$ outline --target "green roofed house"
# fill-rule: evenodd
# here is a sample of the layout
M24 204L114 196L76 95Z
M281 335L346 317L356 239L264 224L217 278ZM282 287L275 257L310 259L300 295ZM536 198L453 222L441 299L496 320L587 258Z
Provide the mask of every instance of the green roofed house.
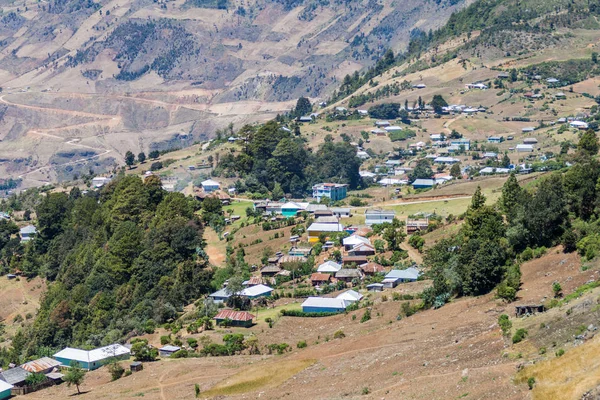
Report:
M113 344L105 347L92 350L83 350L68 347L54 354L53 358L60 362L62 366L69 367L74 362L78 363L80 368L91 371L97 369L111 361L112 359L125 360L130 357L130 350L127 348L119 344Z
M301 204L293 202L289 202L284 204L281 206L281 214L285 217L295 217L299 211L303 211L306 207Z
M6 382L0 380L0 400L8 399L11 395L11 390L14 386Z

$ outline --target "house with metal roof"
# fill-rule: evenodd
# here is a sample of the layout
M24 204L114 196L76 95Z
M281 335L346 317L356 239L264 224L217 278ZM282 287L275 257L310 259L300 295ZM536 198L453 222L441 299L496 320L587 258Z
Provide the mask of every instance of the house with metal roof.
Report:
M311 274L310 279L311 284L314 286L318 286L322 285L327 284L331 281L331 274L327 273L316 272L316 273Z
M347 195L348 184L326 183L321 183L313 186L313 196L319 203L324 196L330 199L335 202L344 199Z
M417 281L418 277L421 275L421 271L414 267L410 267L404 270L392 270L387 274L382 282L385 287L391 288L396 287L399 283L408 282L412 282Z
M221 325L226 321L228 326L237 326L249 328L253 325L253 319L256 317L250 313L246 311L222 310L214 317L217 325Z
M181 347L172 345L166 345L160 348L159 349L159 355L162 357L169 357L178 351L181 350Z
M349 256L370 256L375 255L375 249L373 245L365 243L359 243L361 244L356 244L348 253Z
M307 228L308 238L310 243L315 243L319 241L319 236L324 233L326 237L332 233L343 232L343 225L338 222L334 223L324 222L314 222Z
M363 275L360 269L350 268L342 268L342 269L337 272L336 271L335 278L337 279L346 282L351 282L355 279L362 279Z
M108 346L103 347L92 350L84 350L67 347L52 356L60 362L62 366L69 367L73 363L79 364L80 368L91 371L99 368L114 359L125 360L130 357L130 349L127 348L119 344L113 344Z
M342 238L342 243L344 247L347 251L352 249L355 245L362 244L371 244L370 240L368 238L358 235L355 234L350 236L343 239Z
M370 209L365 212L365 225L370 226L376 224L380 224L386 222L392 222L395 216L395 212L392 210Z
M365 275L374 275L378 273L381 273L385 271L385 268L379 264L378 264L374 262L369 262L369 263L361 265L360 268Z
M6 382L0 380L0 400L8 399L11 395L11 390L14 386Z
M363 297L363 295L362 295L356 291L351 289L348 290L335 297L339 299L345 300L351 302L355 302L360 301Z
M345 311L348 306L352 303L343 299L332 298L314 297L308 297L302 304L302 311L306 313L337 313Z
M436 180L434 179L416 179L412 184L413 188L416 189L426 189L431 188L436 185Z
M227 301L231 295L227 290L226 288L223 288L211 294L207 297L209 298L215 303L220 304L218 303L223 303ZM279 267L277 267L279 273L280 270Z
M16 368L11 368L4 371L0 372L0 381L3 381L13 386L25 386L27 377L32 373L20 367L14 367Z
M220 183L215 181L211 179L209 179L202 182L201 183L202 188L204 192L208 193L219 190L220 188Z
M519 152L533 152L534 150L534 149L533 145L527 144L518 144L516 147L516 151Z
M331 260L328 260L318 266L317 271L317 272L330 274L332 273L334 274L343 268L341 265Z
M261 297L269 297L274 289L269 287L265 285L260 284L243 289L239 294L242 297L246 297L250 299L255 299Z
M330 210L334 216L338 217L339 218L350 217L351 215L351 210L350 208L340 207L332 207Z
M299 203L293 202L289 202L284 204L281 206L281 214L286 217L295 217L299 211L303 211L306 207Z
M59 367L61 364L60 362L49 357L44 357L22 364L21 367L25 370L32 373L49 373L55 368Z
M37 228L33 225L28 225L20 229L20 232L21 242L27 242L33 239L37 233Z

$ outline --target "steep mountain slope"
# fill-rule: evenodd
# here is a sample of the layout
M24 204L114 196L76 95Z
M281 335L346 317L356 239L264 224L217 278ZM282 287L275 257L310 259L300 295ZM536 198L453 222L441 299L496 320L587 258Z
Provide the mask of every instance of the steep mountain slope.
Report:
M216 128L269 119L288 110L300 95L326 98L342 77L373 63L388 48L403 50L414 33L439 27L464 1L448 0L419 2L399 1L327 1L315 0L189 1L105 0L101 1L55 0L47 3L30 1L12 3L4 7L0 16L0 85L4 90L0 100L1 173L25 179L24 186L71 178L93 168L97 173L121 162L125 150L139 151L183 146L208 138ZM94 153L83 155L78 151L83 149Z

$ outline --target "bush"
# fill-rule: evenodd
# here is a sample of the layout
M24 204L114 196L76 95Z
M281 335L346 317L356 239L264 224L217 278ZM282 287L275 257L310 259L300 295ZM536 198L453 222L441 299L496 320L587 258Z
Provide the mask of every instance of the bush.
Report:
M187 340L188 346L194 349L196 349L198 346L198 340L194 338L188 338Z
M302 349L302 348L306 348L307 346L307 342L304 340L302 340L297 343L297 348Z
M512 343L515 344L516 344L520 342L527 336L528 332L523 328L519 328L515 333L512 338Z
M335 332L333 336L335 340L336 339L341 339L345 337L346 336L342 330L339 330Z
M360 322L363 323L369 321L371 318L371 313L369 308L365 309L365 312L362 317Z
M110 364L108 369L111 375L111 380L113 381L117 380L121 378L125 372L124 368L118 363L114 363Z
M512 323L509 319L508 315L504 314L501 314L498 319L498 323L501 329L504 336L508 336L512 327Z
M362 395L368 395L370 393L370 389L367 387L363 387L362 391Z
M278 355L280 355L289 350L290 348L289 344L285 343L282 343L278 344L271 344L267 346L270 355L273 351L276 351Z
M534 377L530 377L527 381L529 389L531 390L533 389L536 382Z
M565 353L564 349L560 349L554 354L558 357L561 357Z
M401 295L399 293L395 292L393 292L392 295L392 300L395 301L399 301L401 299Z
M188 357L188 353L187 350L182 349L177 351L170 356L170 358L186 358Z
M160 342L162 346L169 344L171 341L170 336L161 336L160 338Z

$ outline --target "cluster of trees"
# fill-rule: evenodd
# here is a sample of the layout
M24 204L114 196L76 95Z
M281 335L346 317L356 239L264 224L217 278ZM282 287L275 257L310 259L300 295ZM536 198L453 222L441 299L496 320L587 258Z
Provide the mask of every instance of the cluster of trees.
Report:
M136 157L133 152L129 151L127 151L124 159L126 164L130 169L136 162ZM145 153L144 152L140 152L137 157L137 162L141 163L140 164L145 162L147 158ZM149 158L153 160L157 159L160 155L160 153L158 150L154 150L149 153Z
M457 295L477 295L486 293L497 287L499 296L513 300L518 289L520 277L519 260L530 259L524 254L535 253L537 249L563 244L565 252L577 250L588 259L600 254L600 225L597 218L600 214L600 164L595 158L599 148L598 140L594 131L587 131L580 139L576 154L572 156L573 166L565 172L555 172L539 180L538 185L531 191L520 186L514 174L504 184L500 201L495 206L485 205L485 198L478 189L465 216L465 222L459 232L451 238L440 241L427 252L424 262L429 270L435 285L423 294L426 305L441 306L449 297Z
M152 332L155 326L176 317L181 308L211 290L210 284L212 273L203 255L202 224L195 213L199 208L197 201L181 194L164 192L159 177L152 176L142 180L135 176L120 176L99 192L90 191L84 196L76 187L69 193L48 193L36 207L38 236L27 245L22 256L10 264L10 268L19 268L29 276L39 275L48 279L48 289L41 301L40 309L32 327L23 333L28 338L27 345L18 350L21 355L29 356L46 347L81 346L96 346L112 343L132 332ZM6 232L15 231L9 226L4 226Z
M276 185L285 193L289 193L296 197L303 197L315 183L326 181L349 184L351 189L357 188L360 184L360 177L359 173L360 161L356 156L355 148L347 142L335 143L330 135L326 136L325 143L315 152L307 148L303 140L282 129L275 121L271 121L259 127L244 126L237 135L248 139L242 152L236 155L230 153L221 157L215 172L236 175L244 180L236 184L237 190L263 194L275 189Z

